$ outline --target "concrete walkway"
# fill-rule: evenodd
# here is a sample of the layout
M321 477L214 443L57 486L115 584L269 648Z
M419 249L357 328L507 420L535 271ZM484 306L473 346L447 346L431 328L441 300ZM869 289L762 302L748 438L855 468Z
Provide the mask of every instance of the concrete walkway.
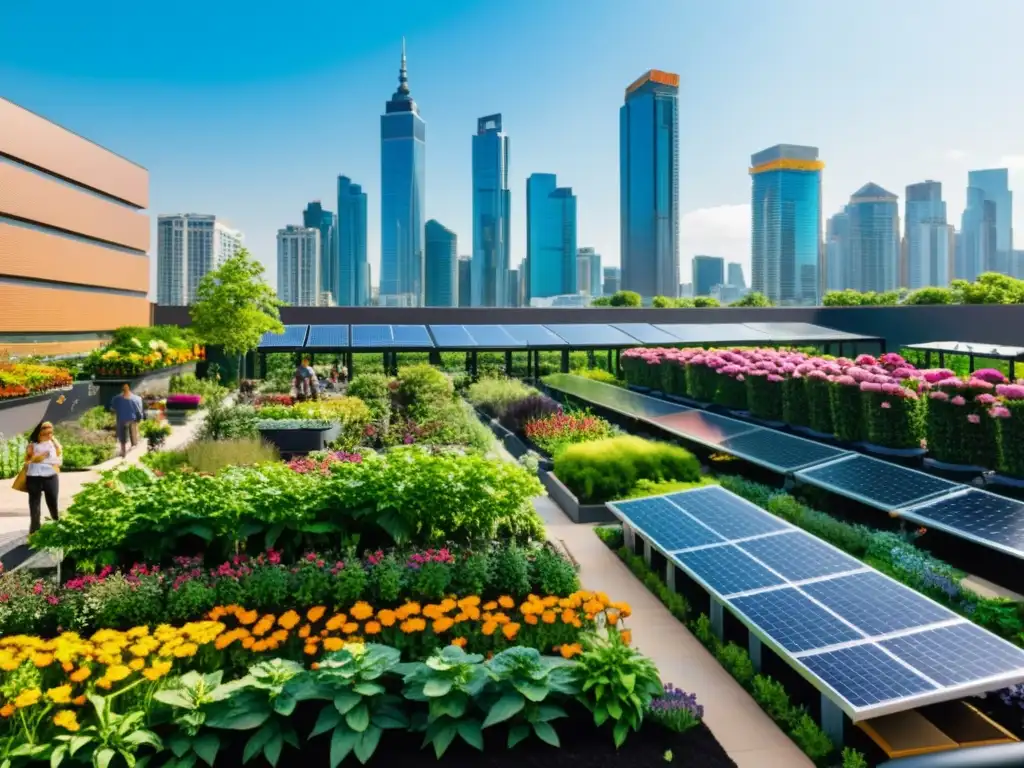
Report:
M130 451L125 459L118 457L89 470L60 473L59 509L64 511L71 503L73 498L81 489L84 484L97 480L101 471L112 469L126 462L131 464L138 463L147 450L145 439L140 438L140 444ZM20 534L27 533L29 525L28 499L25 493L15 491L12 487L13 478L0 480L0 537L10 534ZM201 411L184 425L172 427L172 432L165 442L164 450L173 450L180 449L191 441L200 429L205 418L205 412ZM44 504L42 514L44 525L49 518Z
M550 498L540 497L533 502L547 526L549 536L567 550L580 566L580 580L585 589L606 592L612 600L629 602L633 613L625 624L631 629L634 645L657 664L663 680L696 695L705 710L705 722L723 747L740 768L812 768L813 764L701 644L628 569L622 561L593 533L593 526L573 524Z

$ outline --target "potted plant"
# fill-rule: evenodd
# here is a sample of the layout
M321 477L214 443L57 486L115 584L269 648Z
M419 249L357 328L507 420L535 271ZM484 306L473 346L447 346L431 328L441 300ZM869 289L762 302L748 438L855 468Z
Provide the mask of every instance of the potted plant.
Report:
M139 430L141 434L147 441L147 447L150 452L156 451L162 446L166 439L171 433L171 428L169 424L159 420L145 420L140 425Z
M282 455L304 454L316 451L326 450L330 443L338 438L341 428L339 422L322 419L288 419L261 419L256 425L263 439L276 446Z
M191 394L172 394L167 397L166 404L166 411L168 419L172 424L184 424L187 420L189 414L199 409L203 398L199 395Z

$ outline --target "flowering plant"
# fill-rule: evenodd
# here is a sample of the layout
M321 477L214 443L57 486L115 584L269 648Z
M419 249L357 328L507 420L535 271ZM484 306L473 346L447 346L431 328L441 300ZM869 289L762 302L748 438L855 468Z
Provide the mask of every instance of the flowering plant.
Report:
M525 426L525 436L548 455L552 456L561 446L605 438L612 434L612 425L602 418L583 412L558 412L549 416L528 421Z
M202 396L194 394L170 394L166 399L166 407L170 410L194 410L200 407L202 400Z
M72 386L73 378L67 369L56 366L35 363L13 362L4 354L0 359L0 400L30 395Z

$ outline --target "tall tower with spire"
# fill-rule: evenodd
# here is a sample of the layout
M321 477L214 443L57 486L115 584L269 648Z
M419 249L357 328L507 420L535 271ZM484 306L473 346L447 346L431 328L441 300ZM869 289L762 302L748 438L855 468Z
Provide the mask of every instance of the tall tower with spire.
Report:
M386 105L385 112L381 117L381 251L380 304L386 306L422 306L424 302L424 221L425 199L425 123L411 94L408 82L405 42L403 37L398 87Z

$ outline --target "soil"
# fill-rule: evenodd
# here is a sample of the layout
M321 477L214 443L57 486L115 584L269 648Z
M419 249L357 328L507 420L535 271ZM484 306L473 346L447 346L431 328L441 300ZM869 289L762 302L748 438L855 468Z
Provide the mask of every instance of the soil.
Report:
M562 745L558 750L532 737L510 750L506 748L507 730L498 726L485 730L485 750L480 752L456 740L438 762L431 746L421 750L422 735L396 731L386 731L367 768L436 768L439 764L447 768L635 768L737 768L703 723L683 734L671 732L652 722L647 722L640 733L631 733L620 750L615 750L610 730L595 728L587 713L574 714L568 718L553 721ZM326 734L307 742L301 739L309 730L311 723L295 723L303 748L300 754L286 747L278 766L304 764L310 766L329 766L330 735ZM241 765L242 740L220 754L216 762L217 768ZM246 764L251 768L263 768L267 765L261 757ZM350 756L341 765L360 765L354 756Z

